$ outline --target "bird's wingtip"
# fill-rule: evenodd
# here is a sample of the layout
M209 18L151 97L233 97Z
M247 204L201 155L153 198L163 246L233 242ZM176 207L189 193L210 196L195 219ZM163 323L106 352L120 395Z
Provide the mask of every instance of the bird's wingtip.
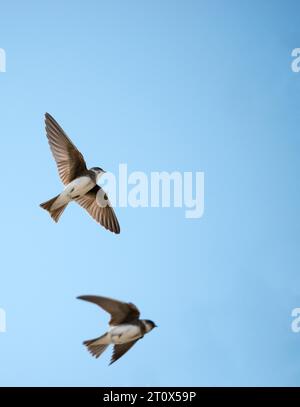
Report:
M119 225L116 225L118 226L112 229L109 229L114 233L118 235L119 233L120 235L121 229Z
M77 296L76 299L78 299L88 301L88 300L90 296L91 295L80 295L82 296Z
M54 120L53 116L51 114L47 112L45 114L45 120Z

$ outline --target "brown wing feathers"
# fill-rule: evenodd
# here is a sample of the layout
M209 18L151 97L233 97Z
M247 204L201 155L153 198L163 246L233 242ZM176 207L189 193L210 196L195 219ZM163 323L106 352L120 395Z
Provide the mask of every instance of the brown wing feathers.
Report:
M137 338L137 340L130 342L129 342L122 344L114 345L114 347L112 357L110 363L110 365L116 361L126 353L138 340Z
M111 325L117 325L123 323L127 323L134 321L138 319L140 315L140 313L138 309L135 305L131 303L127 303L116 300L110 298L98 296L85 295L77 298L90 302L91 302L99 306L111 315L111 319L109 323Z
M107 206L103 207L99 206L96 199L96 196L100 188L97 184L92 190L82 197L76 199L76 202L85 209L86 209L89 214L99 223L104 227L114 233L119 234L120 232L120 227L117 218L113 209L109 204L109 201Z
M86 164L84 159L82 155L63 130L60 126L50 114L46 113L45 118L46 132L50 147L55 160L56 161L59 174L62 181L65 185L87 170Z

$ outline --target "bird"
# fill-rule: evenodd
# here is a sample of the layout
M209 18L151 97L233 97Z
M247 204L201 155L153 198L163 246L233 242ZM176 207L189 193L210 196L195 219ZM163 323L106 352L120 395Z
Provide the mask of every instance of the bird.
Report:
M107 196L103 190L97 183L105 171L99 167L93 167L88 169L83 156L53 117L49 113L45 113L45 121L46 133L51 150L57 165L59 175L65 187L63 191L59 195L39 205L44 209L47 210L54 221L57 222L70 201L75 201L82 207L99 223L105 228L114 233L119 234L120 228L118 220Z
M154 328L158 326L153 321L146 319L140 319L140 310L132 303L128 303L102 296L87 295L76 297L79 299L93 303L99 306L111 315L109 323L110 328L106 333L101 336L94 339L84 341L83 343L87 348L91 355L97 358L105 351L111 343L114 347L110 364L110 365L116 361L128 351L137 341L141 339Z

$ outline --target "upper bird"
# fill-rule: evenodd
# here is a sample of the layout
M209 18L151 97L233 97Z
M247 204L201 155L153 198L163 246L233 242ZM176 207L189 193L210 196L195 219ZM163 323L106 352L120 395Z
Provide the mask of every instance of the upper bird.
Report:
M46 202L42 203L40 206L49 212L54 221L58 222L59 218L70 201L74 200L85 209L99 223L107 229L117 234L120 234L120 227L116 216L105 193L96 183L105 172L104 170L98 167L87 169L86 163L82 155L64 131L50 114L46 113L45 117L46 133L50 147L58 168L59 175L65 186L64 191L60 194ZM104 204L97 198L102 194L104 198Z
M154 322L150 320L143 320L139 319L141 313L133 303L127 303L101 296L84 295L77 298L79 299L94 303L99 306L111 315L111 318L109 322L110 328L105 334L97 338L83 342L87 347L90 353L97 358L103 353L110 344L114 345L113 355L110 364L114 363L118 359L122 356L140 339L147 333L151 331L156 326Z

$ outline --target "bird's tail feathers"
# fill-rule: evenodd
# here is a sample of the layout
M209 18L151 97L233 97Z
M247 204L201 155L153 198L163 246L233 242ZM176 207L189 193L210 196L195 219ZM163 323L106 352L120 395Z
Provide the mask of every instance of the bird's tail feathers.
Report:
M107 337L107 333L100 337L93 339L84 341L83 343L86 347L87 346L88 351L96 358L97 358L106 350L109 345L108 339Z
M55 202L59 197L61 195L57 195L57 196L39 205L44 209L47 210L52 218L57 223L61 215L67 206L67 204L63 205L60 207L53 210L51 210L52 207Z

